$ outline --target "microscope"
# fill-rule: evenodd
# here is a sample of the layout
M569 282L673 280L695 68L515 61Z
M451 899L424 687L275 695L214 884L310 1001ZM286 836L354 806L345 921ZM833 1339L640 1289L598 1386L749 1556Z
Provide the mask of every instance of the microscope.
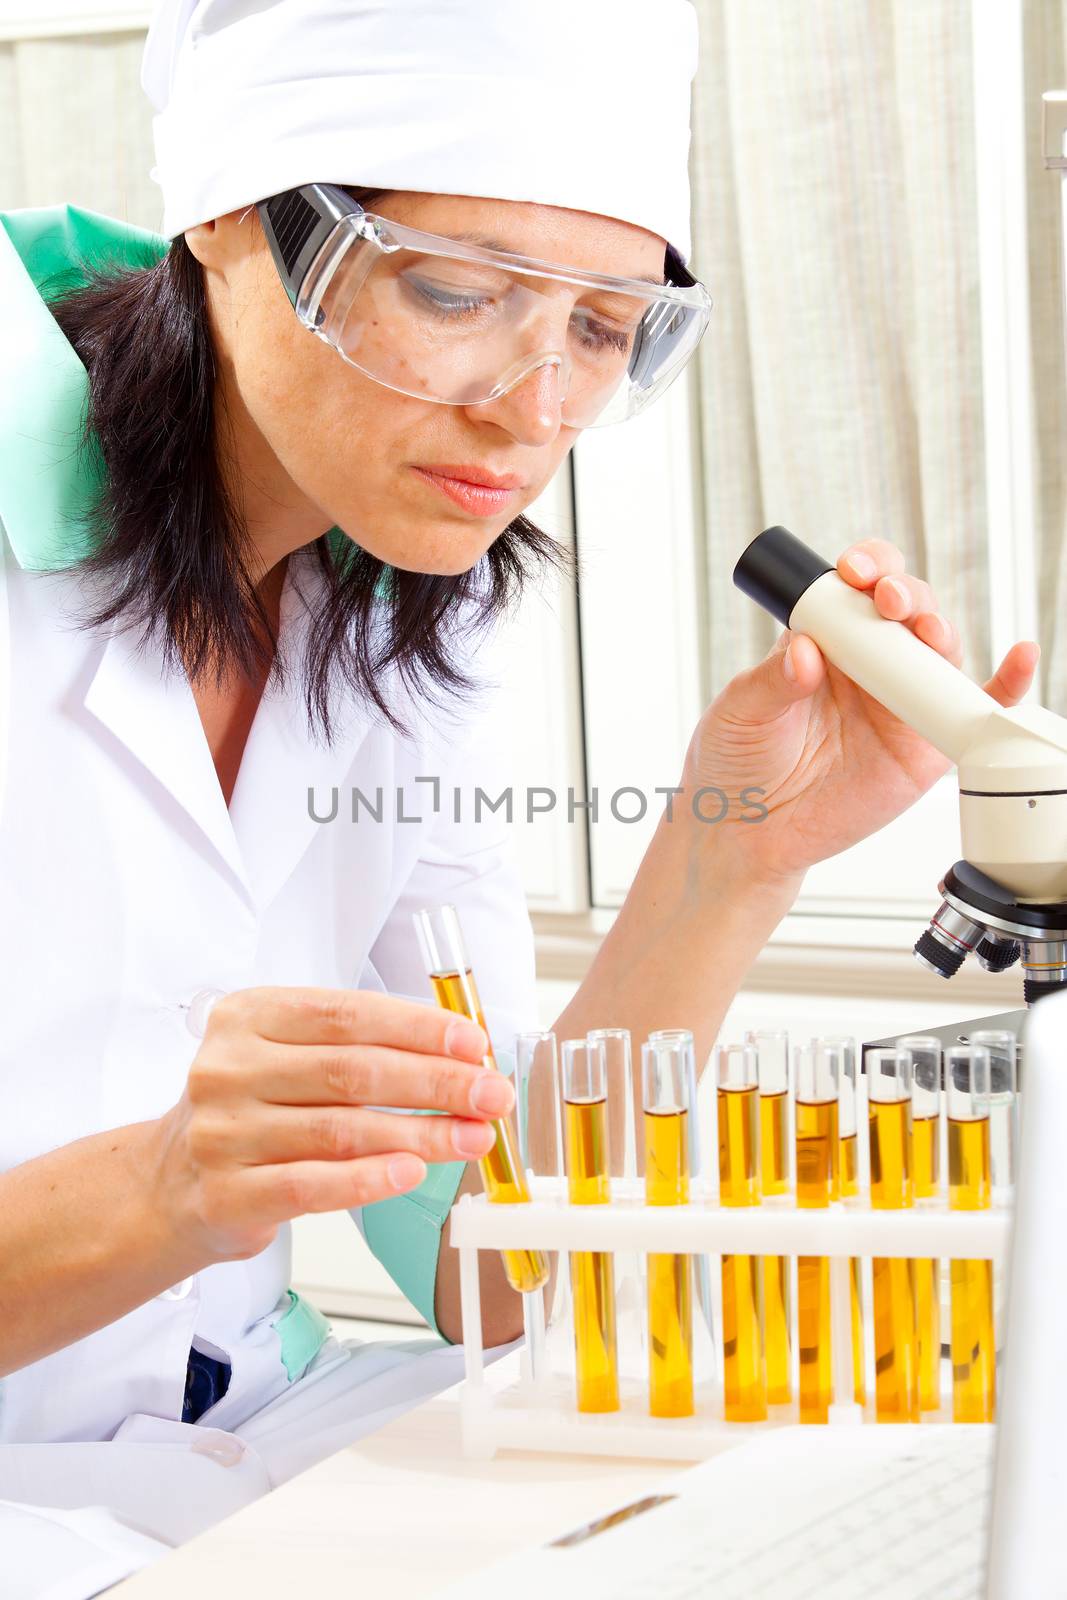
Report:
M918 962L945 979L953 977L970 953L984 969L996 973L1021 963L1024 1009L981 1020L984 1026L1020 1031L1030 1005L1067 984L1067 719L1034 705L1005 708L902 625L879 616L870 597L841 580L832 566L780 525L762 532L741 555L733 574L735 584L789 628L810 634L830 662L952 760L958 769L962 858L949 867L938 887L942 902L913 948ZM1067 266L1067 90L1043 94L1043 152L1045 169L1060 175L1064 262ZM935 1027L926 1030L951 1043L966 1039L966 1031Z
M880 617L870 596L850 586L831 565L786 529L776 525L757 536L738 559L733 583L790 629L809 634L832 664L951 759L958 769L962 858L950 866L939 886L941 904L913 948L919 962L945 979L953 977L970 953L986 970L1001 971L1020 962L1025 1006L1067 985L1067 719L1036 705L1005 708L902 624Z

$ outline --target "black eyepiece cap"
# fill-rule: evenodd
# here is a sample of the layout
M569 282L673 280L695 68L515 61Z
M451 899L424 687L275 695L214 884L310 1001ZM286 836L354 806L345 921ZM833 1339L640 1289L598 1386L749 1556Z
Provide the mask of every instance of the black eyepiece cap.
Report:
M834 567L782 526L773 526L762 532L748 545L736 563L733 573L733 583L786 626L797 602L811 584Z

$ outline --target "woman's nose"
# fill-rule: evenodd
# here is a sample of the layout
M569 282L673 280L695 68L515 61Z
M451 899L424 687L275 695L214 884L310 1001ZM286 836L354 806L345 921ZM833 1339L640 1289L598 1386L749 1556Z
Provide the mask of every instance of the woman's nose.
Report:
M528 444L543 444L553 441L562 425L562 409L566 396L565 380L559 357L546 357L544 361L523 376L504 393L490 401L477 404L469 408L475 417L489 418L507 429L516 439Z

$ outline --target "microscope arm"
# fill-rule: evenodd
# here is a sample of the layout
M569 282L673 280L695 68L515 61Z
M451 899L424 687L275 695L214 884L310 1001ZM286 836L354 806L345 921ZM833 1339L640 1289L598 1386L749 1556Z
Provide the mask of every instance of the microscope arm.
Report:
M961 831L964 859L1021 900L1047 902L1067 899L1067 720L1039 706L1005 708L902 624L879 616L870 596L846 583L833 567L785 529L776 526L759 535L741 555L734 572L734 583L790 628L811 635L828 660L957 764L961 803Z

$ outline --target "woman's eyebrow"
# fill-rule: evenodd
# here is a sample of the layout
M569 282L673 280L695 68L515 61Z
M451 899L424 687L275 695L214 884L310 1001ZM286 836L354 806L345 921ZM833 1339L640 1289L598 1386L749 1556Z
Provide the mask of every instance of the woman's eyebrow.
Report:
M511 250L510 246L492 237L475 232L462 232L447 236L458 242L466 242L507 254L523 254ZM657 287L665 287L665 280L662 276L658 278L650 275L636 275L632 281L645 282Z

